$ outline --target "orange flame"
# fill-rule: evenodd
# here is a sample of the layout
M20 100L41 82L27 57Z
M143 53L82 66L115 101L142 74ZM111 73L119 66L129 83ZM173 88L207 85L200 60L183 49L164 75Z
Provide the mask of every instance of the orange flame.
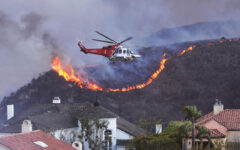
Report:
M183 50L177 55L180 56L187 52L192 51L195 47L196 49L196 45L191 45L193 46L190 46L186 49Z
M147 86L152 83L153 80L157 78L160 73L164 70L165 66L165 63L171 58L166 58L166 53L165 55L164 53L163 58L160 62L160 66L146 81L146 82L132 86L120 88L114 88L116 89L111 88L107 88L105 89L95 83L83 78L83 77L76 75L76 74L72 66L70 66L68 70L71 70L71 73L67 72L61 65L59 58L60 57L55 57L55 58L52 62L52 69L57 72L59 76L63 77L66 81L70 81L75 83L81 88L86 88L95 91L115 92L121 91L122 92L124 92L129 91L137 89L141 89ZM196 45L191 45L193 46L190 46L186 49L182 50L177 56L180 56L188 52L194 50L192 49L196 48ZM208 43L209 46L216 45L213 43ZM223 41L222 40L217 43L223 43ZM232 40L227 40L230 42L232 42Z
M98 91L103 91L103 88L102 88L96 84L89 82L90 81L84 82L83 78L80 77L76 75L74 70L71 65L70 67L71 73L69 73L65 70L63 69L61 65L58 57L57 57L53 60L52 65L52 69L58 73L58 75L63 77L66 81L70 81L76 83L79 87L83 88L87 88L91 90Z
M154 72L148 80L144 83L133 86L126 87L113 89L111 88L104 89L95 83L88 81L88 79L85 83L84 80L82 77L76 75L74 70L71 65L70 67L71 73L68 72L64 69L62 67L58 57L55 58L52 63L52 69L57 72L59 76L63 77L66 81L70 81L75 83L81 88L86 88L95 91L101 91L112 92L123 91L121 92L130 91L136 89L140 89L145 87L150 84L153 80L153 79L157 78L157 77L161 71L165 68L165 64L168 59L164 57L167 55L165 54L164 53L163 58L160 62L160 66L159 69Z

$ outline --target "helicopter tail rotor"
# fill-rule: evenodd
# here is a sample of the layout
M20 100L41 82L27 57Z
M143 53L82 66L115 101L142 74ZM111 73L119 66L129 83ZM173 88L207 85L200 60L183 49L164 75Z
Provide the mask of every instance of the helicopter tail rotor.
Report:
M81 51L85 53L86 54L87 53L86 50L87 50L85 46L80 42L82 41L79 41L78 44L79 48L80 46Z

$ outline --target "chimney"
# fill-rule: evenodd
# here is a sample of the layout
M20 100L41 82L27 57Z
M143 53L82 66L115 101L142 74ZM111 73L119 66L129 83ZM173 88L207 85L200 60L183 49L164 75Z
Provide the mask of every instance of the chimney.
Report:
M22 133L31 132L32 130L32 125L30 120L24 120L22 124Z
M156 124L156 134L158 134L162 133L162 124Z
M10 118L14 117L14 106L12 103L11 105L7 105L7 120L12 119Z
M72 147L77 150L82 150L82 143L78 141L76 141L72 143Z
M221 100L220 102L217 98L216 101L216 102L213 107L213 111L214 115L216 115L222 111L224 110L224 106L221 102Z
M53 104L60 104L61 103L61 99L58 97L54 97L52 101Z

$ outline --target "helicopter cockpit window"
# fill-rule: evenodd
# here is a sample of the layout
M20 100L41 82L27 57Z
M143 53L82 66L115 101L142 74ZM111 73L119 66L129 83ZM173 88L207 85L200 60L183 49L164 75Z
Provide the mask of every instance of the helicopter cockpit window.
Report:
M123 53L122 52L121 48L119 51L119 54Z
M130 54L130 52L131 51L127 50L127 54Z
M123 50L124 55L126 51L127 50Z

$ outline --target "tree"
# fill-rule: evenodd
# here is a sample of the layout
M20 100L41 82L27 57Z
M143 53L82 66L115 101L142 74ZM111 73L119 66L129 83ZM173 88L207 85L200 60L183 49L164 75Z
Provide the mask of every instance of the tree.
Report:
M133 141L136 150L180 150L180 146L171 138L166 136L156 135L149 135L151 136L146 136L135 138Z
M186 114L185 118L183 119L191 121L192 123L192 147L195 148L195 121L201 116L201 112L198 111L196 106L195 105L193 106L184 106L183 110Z
M151 133L155 133L156 131L155 132L156 126L156 124L159 124L163 122L161 120L156 118L157 117L150 117L152 118L144 119L140 119L138 122L139 127L144 129L150 132Z
M168 125L163 131L163 132L159 134L155 134L147 136L138 137L133 140L133 146L134 146L136 150L177 150L181 149L181 143L182 145L181 139L180 128L185 125L190 127L191 126L191 122L181 121L170 121Z
M200 150L203 150L203 137L206 137L208 140L209 144L213 144L212 143L210 135L210 132L206 127L202 126L196 126L196 128L198 131L197 135L195 136L200 139Z
M80 119L81 135L80 133L79 138L83 141L89 142L88 143L88 147L92 150L96 150L105 149L105 144L106 142L104 136L104 131L106 131L108 126L109 122L105 120L94 119L90 119L84 118L85 119ZM83 142L82 142L83 144L85 143Z
M172 139L181 147L182 143L182 134L180 128L183 126L191 126L191 122L181 121L172 121L168 123L168 125L163 131L161 135L164 136L170 137Z
M182 144L183 150L186 150L187 149L186 140L189 136L189 131L190 133L191 127L190 128L191 124L182 124L184 125L180 126L179 130L180 134L183 139L183 146Z

